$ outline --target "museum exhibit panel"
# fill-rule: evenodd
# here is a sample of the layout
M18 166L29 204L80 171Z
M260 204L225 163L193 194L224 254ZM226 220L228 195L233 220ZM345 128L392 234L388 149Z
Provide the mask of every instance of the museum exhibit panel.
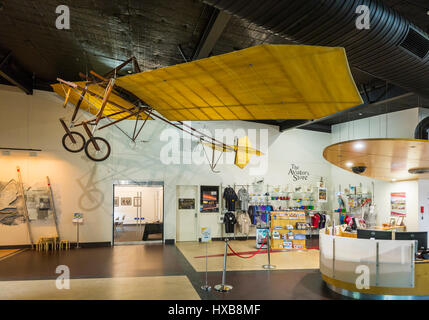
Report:
M99 300L255 300L429 300L429 6L427 1L251 0L193 0L132 1L50 2L0 0L0 300L66 299ZM54 289L52 280L64 271L71 283L71 290Z

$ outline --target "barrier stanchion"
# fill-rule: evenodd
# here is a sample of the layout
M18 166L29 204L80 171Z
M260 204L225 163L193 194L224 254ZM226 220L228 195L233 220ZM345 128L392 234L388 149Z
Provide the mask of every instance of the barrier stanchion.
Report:
M234 288L230 285L225 284L226 273L226 269L227 255L228 243L229 239L227 237L225 240L224 263L222 278L222 284L215 285L214 288L216 291L221 292L228 292Z
M206 270L205 281L205 285L201 286L201 289L205 291L210 291L212 286L208 285L208 241L206 241L206 258L205 256L206 264Z
M262 267L268 270L277 268L276 267L276 266L271 264L270 256L270 252L271 234L270 229L268 229L267 242L267 248L268 264L263 265Z

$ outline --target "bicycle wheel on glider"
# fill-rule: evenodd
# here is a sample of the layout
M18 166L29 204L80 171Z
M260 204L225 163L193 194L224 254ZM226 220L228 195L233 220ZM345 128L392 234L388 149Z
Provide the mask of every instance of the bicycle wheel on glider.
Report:
M97 137L93 137L93 141L94 139L99 148L99 150L96 149L94 142L90 139L86 142L85 148L85 152L88 157L89 158L94 161L102 161L106 160L109 156L111 152L111 148L109 143L103 138Z
M79 152L83 150L85 146L85 139L83 135L77 132L70 132L70 134L67 134L67 133L63 136L62 141L63 146L66 150L70 152L75 153ZM74 143L72 139L70 136L71 134L75 142Z

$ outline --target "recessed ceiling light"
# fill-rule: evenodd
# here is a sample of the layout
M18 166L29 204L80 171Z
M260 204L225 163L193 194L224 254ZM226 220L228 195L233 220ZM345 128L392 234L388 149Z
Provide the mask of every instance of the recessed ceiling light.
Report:
M392 179L392 182L394 182L398 179Z
M348 167L352 167L353 165L353 163L351 162L347 162L346 165Z
M355 150L360 150L364 148L365 146L362 142L358 142L354 144L353 147Z
M364 114L362 113L358 113L359 116L362 116Z

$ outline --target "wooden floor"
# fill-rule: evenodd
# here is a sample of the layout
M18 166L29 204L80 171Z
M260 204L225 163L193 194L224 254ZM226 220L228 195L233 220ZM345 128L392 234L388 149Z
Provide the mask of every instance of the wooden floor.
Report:
M20 249L4 249L0 250L0 260L7 257L20 251Z
M56 286L56 280L0 281L0 300L156 300L160 299L165 300L200 300L199 296L186 276L161 276L156 277L109 278L70 279L70 289L63 289L59 290Z
M284 252L271 252L271 264L276 265L276 270L300 270L319 269L319 250L293 250ZM197 272L201 272L205 271L206 266L205 258L200 257L206 255L206 244L199 242L178 242L176 245L188 261ZM232 255L227 257L227 270L241 271L252 270L264 270L262 266L268 263L266 251L262 251L265 253L255 255L253 258L245 259ZM219 271L223 270L223 266L224 242L219 241L208 242L208 271ZM228 242L235 252L247 252L256 251L256 240L247 240L245 241L235 240ZM251 256L247 253L243 253L242 256ZM222 256L210 257L212 255L220 255ZM228 253L232 252L228 248Z
M205 283L205 272L198 272L205 259L200 259L196 262L199 266L194 267L182 253L184 245L180 244L181 251L176 245L151 244L108 247L75 249L53 252L39 252L32 250L24 250L0 261L0 299L196 299L213 300L246 299L259 300L282 299L308 299L319 300L344 298L329 290L323 282L318 269L307 270L297 269L310 266L298 266L297 262L289 261L289 267L296 270L277 269L270 271L260 269L260 265L266 262L266 255L260 255L255 258L260 260L242 262L228 256L228 270L226 276L227 283L235 286L231 293L219 293L213 290L209 292L202 291L200 287ZM55 269L60 265L66 265L70 268L71 290L65 292L56 289L55 282L58 276ZM210 271L208 275L209 284L213 286L221 282L222 271ZM281 267L282 259L293 260L296 254L287 256L287 253L273 253L273 262ZM222 253L223 242L213 242L212 253ZM195 255L204 252L204 247L194 243L185 246L192 247ZM250 244L236 244L232 241L232 247L238 250L251 249ZM254 270L248 271L242 270L253 268L245 265L239 267L239 263L252 263ZM215 260L209 260L212 267ZM223 261L222 258L211 258ZM234 264L237 271L233 271ZM316 255L317 251L310 253Z

